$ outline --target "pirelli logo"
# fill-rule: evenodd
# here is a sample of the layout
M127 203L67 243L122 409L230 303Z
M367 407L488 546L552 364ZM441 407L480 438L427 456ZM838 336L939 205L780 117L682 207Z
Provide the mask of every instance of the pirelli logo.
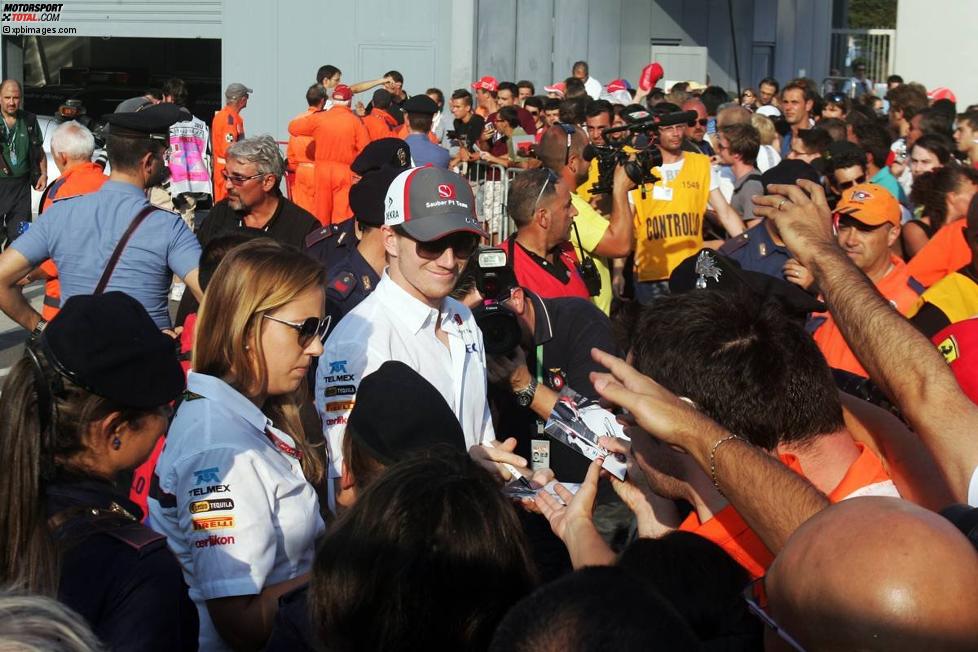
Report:
M234 507L234 501L231 499L216 499L210 500L195 501L190 504L189 510L191 514L203 513L213 511L221 511L232 510Z
M330 402L325 404L325 410L328 412L335 412L352 410L355 404L355 401L338 401Z
M221 516L219 517L214 517L196 518L192 519L194 531L203 530L207 530L230 529L234 528L234 516Z

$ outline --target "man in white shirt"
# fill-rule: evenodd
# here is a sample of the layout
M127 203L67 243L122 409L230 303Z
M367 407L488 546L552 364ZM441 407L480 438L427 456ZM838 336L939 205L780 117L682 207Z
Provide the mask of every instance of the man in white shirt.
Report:
M574 63L572 70L572 76L581 80L584 84L585 90L592 100L596 100L600 98L603 88L602 83L589 75L589 67L587 61L578 61Z
M349 414L355 402L360 381L388 360L401 360L425 378L440 392L459 419L470 454L489 467L489 458L525 466L526 461L508 453L512 445L490 450L481 443L495 439L487 400L486 365L482 334L469 309L449 296L468 258L475 253L481 238L487 235L476 220L474 194L465 178L443 169L426 167L409 169L395 178L386 195L385 225L381 227L389 265L373 293L342 319L327 341L316 375L316 403L321 415L329 454L330 477L336 481L342 473L342 439ZM391 410L397 410L397 396L391 396ZM335 483L330 483L330 499L333 503Z

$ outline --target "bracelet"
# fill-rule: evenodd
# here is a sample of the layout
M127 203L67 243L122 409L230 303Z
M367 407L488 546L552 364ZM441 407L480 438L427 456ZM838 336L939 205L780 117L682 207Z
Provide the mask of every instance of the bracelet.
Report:
M718 482L717 476L716 455L720 446L726 442L733 440L739 440L748 443L747 440L740 436L732 434L717 441L713 446L710 453L710 471L713 484L717 491L723 496L724 494Z

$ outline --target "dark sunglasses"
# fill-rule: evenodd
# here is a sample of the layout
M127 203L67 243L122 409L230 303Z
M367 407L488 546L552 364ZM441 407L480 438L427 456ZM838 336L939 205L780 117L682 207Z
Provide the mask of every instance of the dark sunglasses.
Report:
M222 176L224 180L229 182L236 187L242 185L247 181L259 178L267 175L267 173L260 173L248 176L234 175L228 174L226 170L222 170Z
M709 119L697 119L695 122L699 125L704 127L708 125Z
M837 186L839 190L845 190L857 185L861 184L866 182L866 176L861 174L860 176L852 180L838 183Z
M318 337L322 343L325 341L331 320L329 315L321 319L314 317L310 317L300 322L294 322L281 319L264 313L263 317L272 321L283 324L297 331L299 344L304 348L311 342L313 337Z
M479 246L481 239L479 235L467 232L457 232L432 241L426 242L415 240L417 253L419 257L429 260L440 258L446 250L451 248L455 257L461 259L466 259L472 256Z
M764 578L761 577L747 585L743 591L743 596L749 611L763 623L766 627L770 629L792 649L798 652L805 652L804 648L765 611L766 601L766 595L764 589Z

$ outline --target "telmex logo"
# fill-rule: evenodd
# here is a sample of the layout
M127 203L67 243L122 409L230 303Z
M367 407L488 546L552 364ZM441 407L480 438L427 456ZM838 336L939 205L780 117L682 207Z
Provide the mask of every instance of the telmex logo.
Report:
M214 517L197 519L193 519L193 530L199 530L224 529L234 528L234 516L227 516L225 517Z

